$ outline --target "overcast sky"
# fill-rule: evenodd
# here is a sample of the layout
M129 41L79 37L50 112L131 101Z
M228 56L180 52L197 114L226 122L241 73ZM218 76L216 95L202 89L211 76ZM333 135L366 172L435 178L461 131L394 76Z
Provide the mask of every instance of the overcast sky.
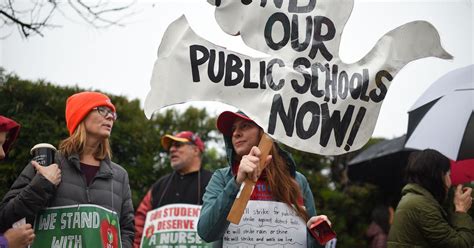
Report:
M149 83L156 54L162 36L169 24L183 14L198 35L216 44L240 53L256 56L261 54L245 46L239 37L233 37L226 34L219 28L214 18L214 8L204 0L158 0L154 1L139 1L135 7L137 13L128 19L129 24L124 27L115 27L97 30L79 21L68 20L59 15L54 16L53 22L63 27L44 30L45 37L36 36L26 39L21 38L17 31L0 41L0 63L7 71L14 72L22 78L34 80L43 79L58 85L76 85L88 89L94 89L138 99L143 103L150 88ZM444 48L455 57L450 61L433 58L420 59L407 65L397 75L392 83L381 109L373 136L389 138L400 136L406 132L408 117L407 112L421 94L438 78L449 71L473 63L473 0L433 0L391 1L355 0L354 9L342 36L340 56L344 62L349 63L359 60L372 48L379 38L389 31L405 23L416 20L425 20L431 22L439 31ZM197 106L208 106L211 115L230 108L220 104L201 104ZM0 34L5 35L5 29Z

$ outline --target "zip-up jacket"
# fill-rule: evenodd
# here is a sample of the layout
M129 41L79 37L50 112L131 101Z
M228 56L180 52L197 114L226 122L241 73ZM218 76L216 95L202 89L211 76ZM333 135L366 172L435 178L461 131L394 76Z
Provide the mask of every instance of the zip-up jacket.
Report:
M73 155L65 158L58 152L56 155L56 162L59 166L61 170L61 182L57 187L40 174L37 174L31 163L27 165L11 187L9 191L4 197L0 205L0 232L4 232L7 229L15 222L24 217L26 217L28 223L33 223L35 217L38 212L44 208L80 204L95 204L116 212L119 216L122 247L127 248L132 247L134 232L134 212L129 184L128 173L119 165L107 159L101 160L99 170L88 187L86 180L80 168L80 161L78 155Z
M440 247L472 248L474 245L474 223L468 213L453 213L449 216L439 203L426 189L417 184L407 184L402 191L403 196L395 211L394 220L388 236L388 248L395 248L414 247L419 248L423 247L430 248Z

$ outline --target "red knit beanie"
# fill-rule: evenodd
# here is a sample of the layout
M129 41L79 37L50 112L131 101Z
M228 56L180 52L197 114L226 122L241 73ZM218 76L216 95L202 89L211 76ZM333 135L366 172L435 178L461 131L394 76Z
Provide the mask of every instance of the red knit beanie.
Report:
M108 107L115 112L115 107L107 96L101 93L95 92L81 92L70 96L67 100L66 105L66 109L65 114L67 127L69 131L70 135L72 135L79 124L93 108L100 106L104 106Z

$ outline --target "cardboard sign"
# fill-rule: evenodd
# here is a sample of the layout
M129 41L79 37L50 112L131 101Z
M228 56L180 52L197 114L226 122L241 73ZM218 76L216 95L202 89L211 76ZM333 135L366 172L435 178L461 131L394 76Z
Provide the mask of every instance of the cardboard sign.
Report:
M44 248L48 247L55 248L69 247L72 248L91 247L114 248L122 248L119 221L116 213L100 206L88 204L66 206L47 208L41 211L37 216L35 220L34 227L35 239L30 248Z
M294 210L288 207L285 203L270 201L257 201L251 200L248 203L243 216L239 224L237 225L231 223L226 231L224 235L223 242L223 247L257 247L261 248L266 247L307 247L307 232L306 223L298 216Z
M150 118L154 111L169 105L191 101L220 101L242 110L273 138L293 148L308 152L326 155L336 155L360 149L371 137L383 101L394 77L401 68L411 61L431 56L447 59L452 57L441 47L438 31L430 24L421 20L408 23L385 34L365 57L353 64L344 63L339 57L339 45L343 28L352 10L353 0L315 0L299 1L295 0L225 1L216 1L216 20L224 31L233 35L240 34L245 44L270 56L263 58L255 58L243 55L213 44L195 34L183 16L169 26L161 42L151 81L151 88L145 102L145 114Z
M202 241L197 232L197 225L200 212L201 206L189 204L169 204L148 212L146 218L140 247L144 248L171 247L190 247L197 248L212 247L212 245Z

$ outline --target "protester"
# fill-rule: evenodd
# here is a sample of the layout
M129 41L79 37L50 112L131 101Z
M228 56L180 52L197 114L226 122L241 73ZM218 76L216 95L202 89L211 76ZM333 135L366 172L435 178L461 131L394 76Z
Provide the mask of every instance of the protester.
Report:
M140 203L135 216L135 225L136 233L134 241L134 248L140 247L146 215L149 211L169 204L182 203L202 205L202 198L206 187L212 175L210 171L204 169L202 163L202 154L204 151L204 144L199 136L190 131L183 131L175 135L168 134L163 136L161 140L162 145L169 153L170 162L173 172L162 177L156 181Z
M1 115L0 116L0 135L1 141L0 146L1 144L0 151L0 160L3 160L6 156L11 146L16 139L19 133L20 129L20 125L11 119L8 118Z
M5 248L21 248L25 247L29 245L33 242L35 235L33 230L31 224L22 224L15 228L9 228L2 236L0 233L0 247ZM20 130L20 125L14 121L10 119L0 115L0 160L3 160L6 156L11 146L16 139Z
M257 146L264 130L243 113L239 111L235 113L226 111L219 115L217 122L217 127L224 137L229 167L217 170L210 181L203 198L203 205L198 225L198 235L207 242L217 241L225 244L225 235L230 223L226 219L242 184L246 178L256 181L256 183L249 204L254 200L261 200L282 202L286 206L296 212L296 218L304 219L303 226L298 228L306 236L308 247L315 247L315 241L304 226L306 222L308 227L316 221L322 219L330 223L324 215L316 216L314 201L310 187L305 177L296 170L295 164L290 155L274 143L271 153L266 159L267 167L262 171L258 171L259 157L261 152Z
M455 190L454 201L455 212L450 215L443 209L442 204L446 200L448 191L451 186L450 171L450 163L449 159L437 151L430 149L415 152L410 156L406 171L407 184L402 191L402 198L396 209L393 223L390 230L388 238L388 248L403 247L454 247L458 248L467 247L472 248L474 245L474 224L472 219L467 212L472 206L471 188L458 185Z
M377 205L372 212L371 217L372 222L370 224L367 230L366 235L369 240L369 248L387 248L387 237L389 232L390 226L390 220L391 216L390 212L390 208L384 205Z
M107 96L97 92L82 92L70 96L67 100L65 113L67 126L70 136L60 143L58 152L55 156L56 163L46 166L41 166L35 161L30 162L24 169L2 201L0 208L0 231L4 230L18 220L26 216L27 223L32 223L37 213L44 208L49 207L76 205L78 209L81 204L93 204L116 212L119 223L122 248L132 247L134 233L133 214L133 208L127 172L119 165L112 162L109 140L114 122L117 117L115 107ZM111 232L109 236L115 233Z

